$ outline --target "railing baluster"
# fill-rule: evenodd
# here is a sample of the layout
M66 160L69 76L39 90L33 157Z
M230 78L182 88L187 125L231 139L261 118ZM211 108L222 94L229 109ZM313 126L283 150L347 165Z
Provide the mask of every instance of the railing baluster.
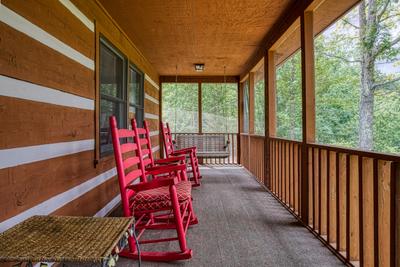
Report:
M331 242L330 237L330 194L331 190L330 183L330 151L328 150L325 152L327 153L326 156L326 201L327 207L326 205L327 211L327 217L326 221L327 225L326 229L327 233L327 240L328 244Z
M364 239L363 224L364 226L363 217L363 211L364 207L363 202L363 166L362 161L363 159L360 155L358 158L358 166L359 174L358 178L359 182L359 258L360 266L363 266L364 262Z
M373 207L374 221L374 266L379 266L379 252L380 254L379 247L379 223L378 214L379 216L378 209L378 161L377 159L373 159L373 198L374 208Z
M350 258L350 212L351 214L350 207L350 196L351 192L350 187L350 158L349 154L346 154L346 182L345 180L346 188L346 226L346 257L349 262Z

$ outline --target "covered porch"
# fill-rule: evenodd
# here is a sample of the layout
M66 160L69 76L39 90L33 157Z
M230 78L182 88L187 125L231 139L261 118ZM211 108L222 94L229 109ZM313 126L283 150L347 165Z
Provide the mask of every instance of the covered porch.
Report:
M182 149L195 146L202 177L184 201L192 203L198 218L198 225L191 225L190 214L186 220L187 239L189 260L165 263L143 262L144 266L348 266L400 267L400 37L398 27L400 20L400 2L390 0L290 0L220 1L28 0L24 1L4 0L0 2L0 120L3 127L0 133L0 234L36 215L59 215L97 217L121 216L121 200L115 141L109 121L110 116L129 139L146 134L146 155L139 154L141 139L123 148L135 150L135 158L119 171L145 171L143 158L168 158L168 148ZM155 250L174 249L178 244L143 244ZM120 258L117 266L132 266L136 260ZM165 128L172 132L173 145L167 147ZM150 232L152 237L163 238L171 231ZM187 161L186 171L194 169L186 154L181 161ZM183 212L190 209L187 203Z

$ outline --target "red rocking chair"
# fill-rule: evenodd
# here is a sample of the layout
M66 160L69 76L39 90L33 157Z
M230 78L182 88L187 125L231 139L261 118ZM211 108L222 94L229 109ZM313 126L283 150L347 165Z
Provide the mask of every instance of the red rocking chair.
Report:
M161 120L160 127L162 131L162 136L165 153L165 158L175 157L180 155L184 155L189 158L191 168L187 172L192 174L191 178L194 182L193 186L200 186L201 175L200 175L198 159L196 153L197 147L191 147L178 150L175 150L174 143L170 129L169 125L168 123L164 124Z
M139 232L137 236L139 244L143 244L175 241L179 242L180 251L141 251L140 256L142 260L156 261L171 261L189 259L192 257L192 250L187 248L186 239L186 233L189 226L195 219L194 211L192 207L191 184L189 181L185 181L186 177L186 166L182 164L169 165L162 168L155 168L146 172L141 146L141 142L136 124L133 130L123 129L118 129L115 117L113 115L110 119L110 123L119 184L122 202L124 216L128 217L135 216L136 220L135 227ZM177 237L142 240L143 232L148 229L176 229ZM138 248L132 236L128 239L129 244L129 248L121 252L121 256L135 259L139 258ZM162 179L155 178L151 181L146 181L148 173L154 176L164 175ZM169 221L164 218L172 218ZM121 143L120 139L126 142Z

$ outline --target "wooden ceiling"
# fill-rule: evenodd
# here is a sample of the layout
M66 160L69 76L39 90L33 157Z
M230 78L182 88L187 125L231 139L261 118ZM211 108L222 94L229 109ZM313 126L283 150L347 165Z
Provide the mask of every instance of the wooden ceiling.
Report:
M175 75L178 65L178 75L223 75L226 65L226 75L240 75L247 69L246 62L257 52L264 37L278 19L289 7L296 0L254 0L250 1L236 0L148 0L144 1L134 0L99 0L99 1L153 65L160 75ZM198 73L194 71L193 63L205 63L205 71Z

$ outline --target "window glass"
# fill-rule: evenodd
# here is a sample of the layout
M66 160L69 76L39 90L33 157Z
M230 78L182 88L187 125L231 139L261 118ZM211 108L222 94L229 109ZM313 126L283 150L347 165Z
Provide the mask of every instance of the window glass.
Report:
M162 83L162 111L163 121L169 123L172 132L177 133L197 133L199 129L198 128L198 83Z
M135 118L139 127L143 126L144 114L144 91L143 78L143 74L132 65L129 67L128 74L129 78L128 83L129 105L129 119Z
M143 92L143 75L137 70L134 67L130 66L129 69L129 80L128 84L129 98L129 103L133 105L142 106L143 104L143 100L142 96Z
M111 153L112 149L112 144L109 126L109 118L112 114L117 117L118 127L126 127L126 98L124 76L124 70L126 62L123 56L119 55L114 49L103 40L101 40L100 45L100 92L100 109L99 113L100 121L99 125L100 131L100 154L103 155Z
M202 83L202 125L204 133L237 133L238 129L238 92L237 83Z

